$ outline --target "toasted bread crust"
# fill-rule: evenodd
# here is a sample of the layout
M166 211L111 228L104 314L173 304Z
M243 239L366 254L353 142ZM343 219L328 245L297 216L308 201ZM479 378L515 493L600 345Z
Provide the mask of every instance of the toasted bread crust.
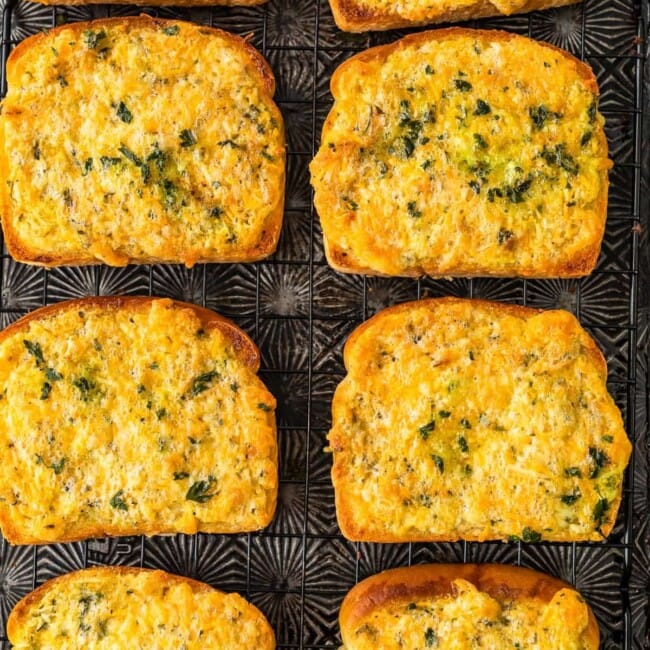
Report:
M228 319L204 307L164 298L127 296L123 297L97 296L66 301L42 307L22 317L0 332L0 343L27 330L32 322L44 321L66 312L82 312L89 309L98 309L109 312L126 311L131 314L151 309L153 303L188 310L198 318L204 331L218 330L230 341L239 361L254 373L258 372L260 365L260 354L257 347L247 334ZM148 536L164 533L179 532L168 524L162 528L160 523L153 522L149 525L101 525L96 522L77 522L73 530L54 539L46 539L31 535L21 526L17 526L12 519L9 508L4 507L0 509L0 527L5 538L13 544L42 544L55 542L73 542L95 537L142 534ZM215 522L197 521L197 532L214 533L230 533L243 532L240 525ZM277 476L275 490L269 497L268 510L258 512L259 522L249 530L257 530L266 526L270 523L274 515L277 497ZM277 470L277 430L274 412L271 408L265 415L266 424L270 429L275 442L270 454Z
M375 10L365 7L357 0L330 0L331 9L337 26L344 31L352 32L379 31L447 22L458 22L473 19L528 12L574 4L581 0L525 0L511 11L503 13L489 0L475 0L474 5L448 9L431 9L425 19L416 21L406 18L398 12Z
M190 267L197 263L232 262L253 262L266 258L275 251L281 231L284 207L285 175L285 154L282 152L282 170L278 183L278 196L266 218L264 229L258 241L254 247L226 252L210 257L201 257L192 251L176 251L173 257L137 256L131 257L118 250L103 251L106 255L98 255L92 251L78 251L73 254L63 254L54 250L45 253L36 249L20 237L15 227L10 192L6 181L9 175L10 161L5 145L4 127L0 115L0 216L7 248L14 259L23 263L46 267L53 267L71 265L80 266L104 263L114 266L125 266L131 263L147 264L180 262ZM281 112L272 99L276 89L275 78L268 62L246 39L219 29L177 20L156 18L143 14L139 16L96 19L92 21L61 25L46 32L40 32L20 42L12 51L7 61L7 82L10 87L21 84L18 75L22 58L30 51L44 46L61 31L70 30L80 39L87 30L100 30L107 27L123 27L128 30L143 29L154 31L179 25L195 29L198 33L212 35L228 42L238 49L247 62L248 70L260 85L263 92L265 104L271 112L280 132L280 139L284 142L284 122ZM257 0L251 2L230 2L226 0L225 4L262 4ZM206 4L205 2L182 1L180 5ZM88 4L82 0L71 4ZM5 105L3 113L8 114Z
M230 320L211 310L191 303L164 298L159 298L147 296L90 296L56 303L39 308L23 316L0 331L0 343L19 331L27 329L30 322L47 318L55 315L63 311L74 311L86 308L97 307L104 310L113 310L128 309L133 310L149 308L154 301L189 309L199 318L202 325L206 330L219 329L231 340L234 347L241 356L240 360L254 371L258 372L260 365L260 353L256 345L248 335Z
M7 635L10 640L15 640L33 606L37 605L49 592L53 587L74 584L77 580L94 579L101 579L109 583L118 581L125 576L135 576L143 574L149 574L158 578L159 582L167 586L178 584L184 584L189 586L194 594L209 593L225 593L205 583L186 577L168 573L161 570L120 566L110 567L106 566L83 569L62 575L45 582L19 601L12 610L7 621ZM263 623L269 643L263 650L272 650L275 646L273 631L263 615L256 607L248 603L251 608L259 615L259 620Z
M368 578L359 583L348 592L341 606L339 620L344 641L368 614L394 604L408 603L422 599L448 596L454 593L452 581L459 579L472 583L477 589L498 600L516 600L520 598L534 598L548 604L558 590L574 587L558 579L526 568L494 564L426 564L388 570ZM597 650L599 643L599 629L594 614L589 607L589 623L584 635L585 648Z
M599 258L601 241L604 234L608 199L608 171L612 163L608 161L600 171L600 183L601 189L593 206L594 221L597 225L597 230L589 247L581 249L570 259L546 262L543 269L539 264L528 267L520 265L515 272L511 270L488 270L482 265L465 262L457 272L441 271L435 260L424 264L412 264L394 273L383 273L357 257L351 248L345 250L328 235L328 221L333 218L327 214L334 208L325 204L319 205L318 189L315 200L323 226L324 233L323 238L326 258L330 266L339 272L381 276L419 277L426 276L435 278L454 277L479 277L487 275L494 277L515 277L536 278L563 277L568 278L585 276L592 272ZM528 39L517 34L496 30L485 30L453 27L410 34L392 43L373 47L352 56L337 68L332 75L330 86L335 102L346 95L345 77L352 69L363 75L364 66L382 64L395 52L417 47L422 44L435 41L441 42L470 36L480 42L505 43ZM598 97L599 89L596 78L590 66L571 54L549 43L535 42L540 47L558 54L574 68L576 76L582 81L586 90ZM604 128L595 128L593 135L598 144L597 151L606 158L608 147ZM329 134L334 131L338 116L334 108L325 120L321 140L325 142Z
M349 446L337 420L337 411L346 407L349 398L345 391L345 383L341 383L335 392L332 403L333 423L328 439L334 458L331 474L335 492L335 503L338 526L347 540L380 543L427 542L485 541L496 537L481 529L472 534L460 533L456 530L446 530L442 535L429 532L424 534L396 532L387 521L384 526L376 525L370 530L360 522L356 509L358 505L349 490L349 469L341 454L337 453ZM551 319L555 313L565 318L568 314L562 310L552 311L483 300L443 297L408 302L386 308L357 327L350 335L344 346L343 355L348 381L353 380L352 369L354 355L358 366L362 338L370 331L381 331L383 323L394 316L407 315L414 310L445 309L466 305L468 310L480 310L496 320L505 316L526 320L544 313ZM599 382L605 387L607 376L607 364L604 356L593 339L583 331L572 316L570 319L563 318L562 333L571 336L580 335L580 343L588 364L597 370ZM594 531L585 537L581 536L579 540L602 541L611 533L622 498L622 489L610 500L610 511L611 515L598 531ZM556 532L544 538L555 541L579 541L569 536ZM626 437L619 441L628 459L632 448ZM373 399L379 402L379 398L373 394Z

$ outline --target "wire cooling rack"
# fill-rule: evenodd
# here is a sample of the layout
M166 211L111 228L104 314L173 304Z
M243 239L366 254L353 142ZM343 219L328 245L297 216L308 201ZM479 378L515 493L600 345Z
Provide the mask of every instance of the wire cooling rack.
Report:
M648 5L634 0L586 0L583 4L525 16L477 21L470 26L506 29L554 43L589 62L599 80L613 166L607 230L597 271L582 280L525 281L480 279L447 281L366 278L336 274L324 262L320 229L312 207L307 166L317 146L322 123L332 103L327 86L333 69L356 51L398 38L403 32L347 36L335 28L326 0L272 0L263 7L146 10L153 14L214 25L249 37L272 64L277 78L277 100L285 116L289 149L285 223L278 251L270 260L252 265L207 265L188 270L180 266L84 267L46 271L13 262L3 249L1 274L0 317L2 327L38 306L74 297L102 294L154 294L200 303L230 317L251 334L262 350L262 377L278 399L281 486L277 514L270 528L257 534L230 536L207 535L146 538L135 537L42 547L12 547L0 541L0 640L6 648L5 621L15 602L48 578L86 566L107 564L154 567L203 580L223 590L239 591L262 609L274 627L280 648L333 648L340 643L337 620L340 601L356 581L386 568L430 561L475 562L494 561L529 566L572 582L586 597L599 619L603 648L650 648L648 633L650 531L648 501L648 339L650 259L648 253L649 157L650 109L644 102L645 31ZM343 376L341 345L354 327L382 307L418 297L441 295L469 296L573 311L603 349L609 364L609 388L622 411L635 446L617 525L606 544L522 544L482 543L387 545L349 543L341 537L336 524L328 455L323 453L333 390ZM5 59L15 45L29 35L65 22L142 12L135 7L56 7L6 0L2 6L2 89L5 93Z

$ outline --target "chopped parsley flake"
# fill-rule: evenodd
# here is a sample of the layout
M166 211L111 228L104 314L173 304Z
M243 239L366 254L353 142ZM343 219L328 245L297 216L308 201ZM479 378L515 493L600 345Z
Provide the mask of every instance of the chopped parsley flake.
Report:
M124 490L120 489L110 500L110 505L115 509L124 511L128 511L128 505L123 497Z
M456 89L462 92L468 92L472 90L472 84L464 79L454 78L454 84Z
M62 379L63 378L62 374L61 374L54 369L50 367L47 367L45 371L45 376L48 381L58 381Z
M419 433L422 439L426 441L428 438L431 432L434 432L436 424L434 420L432 420L427 423L419 428Z
M521 539L524 543L534 543L542 541L542 534L528 527L525 527L522 532Z
M197 143L197 139L194 133L189 129L184 129L180 132L179 136L181 147L186 148L193 146Z
M210 500L217 493L209 493L210 488L215 481L214 477L208 477L208 480L201 480L193 483L186 494L186 499L200 503L204 503Z
M491 108L489 104L485 101L481 99L477 99L476 107L474 111L474 115L479 116L486 115L491 112Z
M44 363L44 359L42 349L38 342L34 343L34 342L27 340L23 341L25 347L30 355L35 359L36 366L40 368Z
M120 101L118 105L116 110L116 114L121 121L125 123L132 123L133 116L131 112L123 101Z
M195 397L208 389L210 384L214 379L219 377L219 373L216 371L209 371L198 376L193 379L189 392L189 397Z
M426 647L438 647L438 637L435 631L431 628L427 628L424 635Z

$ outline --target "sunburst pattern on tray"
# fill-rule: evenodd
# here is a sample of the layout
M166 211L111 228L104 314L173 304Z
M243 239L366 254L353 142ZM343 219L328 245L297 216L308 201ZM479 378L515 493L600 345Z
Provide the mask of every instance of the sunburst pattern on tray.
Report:
M261 349L262 377L278 400L280 479L277 513L270 527L262 533L236 536L208 535L90 540L80 543L35 548L0 545L0 615L3 627L11 607L37 584L62 573L95 564L138 565L189 575L222 589L237 591L263 609L284 648L334 648L340 643L337 620L340 601L355 581L385 568L423 562L517 562L573 582L583 592L599 619L604 648L644 648L648 610L650 528L647 486L648 477L647 358L650 287L647 224L640 228L638 209L647 209L650 186L644 167L645 197L638 198L638 166L650 158L650 151L637 149L638 90L642 63L638 39L641 11L638 0L592 0L555 10L472 22L471 26L509 30L557 45L589 61L597 75L614 169L610 172L608 223L596 273L582 280L408 279L365 278L338 274L325 265L319 221L311 206L308 166L331 102L328 79L339 64L365 47L393 41L407 31L367 34L344 34L335 27L327 0L271 0L267 5L252 7L159 8L148 13L223 28L246 37L267 56L277 77L277 99L286 121L288 152L285 222L277 252L267 261L249 265L149 266L65 268L49 271L19 264L3 254L0 288L0 323L3 327L41 304L96 294L155 294L203 304L232 319L253 337ZM634 465L617 523L608 545L474 543L394 545L352 544L339 537L330 478L331 456L325 453L332 395L343 374L343 346L348 335L361 321L389 305L426 296L469 296L552 309L563 308L577 314L606 355L610 389L636 439ZM10 10L8 51L26 37L65 22L142 13L141 7L99 5L55 8L20 0ZM638 321L632 321L638 297ZM627 624L630 644L625 646Z

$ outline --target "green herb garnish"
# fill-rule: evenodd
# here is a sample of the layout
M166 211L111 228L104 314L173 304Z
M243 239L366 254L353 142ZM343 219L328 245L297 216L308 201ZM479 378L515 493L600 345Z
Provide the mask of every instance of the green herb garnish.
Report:
M107 35L105 31L101 30L97 32L90 30L84 30L83 35L84 41L89 49L96 49L99 43L105 39Z
M180 132L179 136L181 147L186 148L193 146L197 143L197 139L195 135L190 129L184 129Z
M488 147L487 141L485 140L481 134L475 133L473 135L474 142L476 147L481 150L486 150Z
M589 478L593 479L597 478L600 473L600 470L606 466L609 462L608 456L601 450L595 447L589 447L589 454L593 463L593 467L589 475Z
M566 152L566 144L559 144L554 147L544 147L540 155L545 161L549 165L558 167L566 171L571 175L576 175L579 171L579 166L575 161L573 157Z
M504 228L500 228L497 235L497 241L499 245L502 245L511 239L514 235L513 231Z
M133 116L131 112L128 108L123 101L120 101L118 105L116 110L116 114L121 121L125 123L132 123Z
M488 114L491 112L491 108L489 104L485 101L481 99L477 99L476 107L474 111L474 115L479 116Z
M28 340L23 341L25 347L30 355L34 357L36 366L40 368L44 363L44 359L41 347L39 343L35 343Z
M576 477L580 478L582 477L582 473L579 467L569 467L569 468L565 468L564 473L566 477Z
M560 498L561 502L566 505L572 505L582 497L581 492L578 487L571 492L571 493L563 495Z
M422 216L422 212L417 208L417 203L414 201L407 203L407 210L410 217L415 218L419 218Z
M122 143L118 149L123 156L128 160L137 166L143 166L143 161L136 154L123 144Z
M472 84L467 81L463 79L455 78L454 83L456 89L462 92L468 92L472 90Z
M534 543L542 541L542 534L528 527L525 527L522 532L521 539L524 543Z
M109 501L110 504L114 509L126 511L128 510L128 505L122 496L124 492L121 488Z
M195 482L189 489L186 495L186 499L200 503L204 503L210 500L217 493L208 493L212 485L216 480L212 477L207 478L209 479Z
M214 379L219 377L219 373L216 371L209 371L198 376L193 379L189 392L189 397L195 397L208 389L210 384Z
M427 628L424 635L426 647L436 647L438 644L438 637L435 631L431 628Z
M600 531L602 525L607 522L607 514L610 508L610 504L608 500L601 497L597 502L594 508L593 513L593 520L595 521L598 531Z
M427 440L431 432L435 430L436 423L433 419L424 425L418 428L419 434L423 440Z

